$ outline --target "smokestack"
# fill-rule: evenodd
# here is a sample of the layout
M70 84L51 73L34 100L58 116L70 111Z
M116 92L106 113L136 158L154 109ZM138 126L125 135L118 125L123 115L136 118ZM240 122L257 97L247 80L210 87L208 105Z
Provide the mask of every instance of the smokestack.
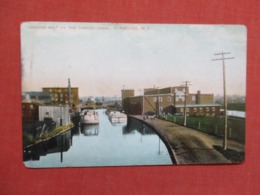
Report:
M201 104L201 91L199 89L197 92L197 102L196 100L197 104Z

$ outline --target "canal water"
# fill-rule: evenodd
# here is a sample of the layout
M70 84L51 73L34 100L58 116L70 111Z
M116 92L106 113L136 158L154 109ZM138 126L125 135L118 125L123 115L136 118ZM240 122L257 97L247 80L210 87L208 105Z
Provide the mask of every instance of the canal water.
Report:
M58 136L48 141L31 148L24 151L24 162L26 167L35 168L60 167L86 167L109 166L121 166L144 165L172 165L173 163L165 145L155 132L150 128L139 121L135 119L131 119L127 124L111 124L104 110L99 110L100 125L88 125L76 127L60 136Z

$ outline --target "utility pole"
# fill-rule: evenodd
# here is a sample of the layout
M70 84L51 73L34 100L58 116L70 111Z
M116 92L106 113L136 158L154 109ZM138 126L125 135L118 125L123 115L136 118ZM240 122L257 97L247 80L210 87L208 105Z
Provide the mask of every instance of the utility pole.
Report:
M159 87L157 87L157 102L158 106L157 104L158 108L158 117L160 117L160 102L159 98L160 100L159 93Z
M68 99L70 109L72 106L71 93L71 87L70 78L68 78Z
M186 110L187 104L187 89L189 84L190 86L190 81L187 81L183 82L185 85L185 92L184 96L185 94L184 105L184 124L182 125L186 126L187 114L187 108Z
M212 61L216 61L220 60L222 61L223 69L223 87L224 103L224 131L223 146L223 150L226 150L227 148L227 139L228 135L227 126L227 102L226 85L226 77L225 64L225 60L234 59L234 57L225 57L224 55L230 54L230 52L223 52L214 54L215 55L221 56L221 58L216 59L212 59Z

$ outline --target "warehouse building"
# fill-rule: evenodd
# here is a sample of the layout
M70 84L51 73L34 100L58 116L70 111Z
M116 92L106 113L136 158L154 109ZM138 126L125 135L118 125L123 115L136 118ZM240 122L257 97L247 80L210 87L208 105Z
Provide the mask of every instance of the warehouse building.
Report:
M129 90L122 90L122 104L126 114L140 115L153 113L157 115L167 114L178 115L184 115L184 109L186 108L187 115L204 116L216 116L220 114L220 105L214 103L214 94L203 94L199 91L196 93L189 93L189 87L183 86L177 86L175 87L169 87L160 89L154 88L144 89L144 95L140 96L133 96L133 93L129 95Z

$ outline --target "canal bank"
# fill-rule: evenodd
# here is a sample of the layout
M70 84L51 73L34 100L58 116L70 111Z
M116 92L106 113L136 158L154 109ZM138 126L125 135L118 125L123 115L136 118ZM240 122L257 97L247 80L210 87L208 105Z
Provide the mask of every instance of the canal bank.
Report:
M143 120L143 117L140 115L132 115L128 116L143 122L154 129L165 143L170 150L171 155L174 157L177 164L218 164L237 163L243 161L244 157L244 144L238 142L233 140L228 140L228 150L223 152L222 147L222 138L206 134L193 129L182 126L166 121L158 119L149 119Z
M57 127L54 129L48 132L46 132L40 136L36 138L33 139L33 143L27 144L29 145L24 146L24 149L32 147L35 145L39 144L43 142L45 142L53 138L58 136L71 130L74 126L73 124L68 124L70 125L66 125Z

